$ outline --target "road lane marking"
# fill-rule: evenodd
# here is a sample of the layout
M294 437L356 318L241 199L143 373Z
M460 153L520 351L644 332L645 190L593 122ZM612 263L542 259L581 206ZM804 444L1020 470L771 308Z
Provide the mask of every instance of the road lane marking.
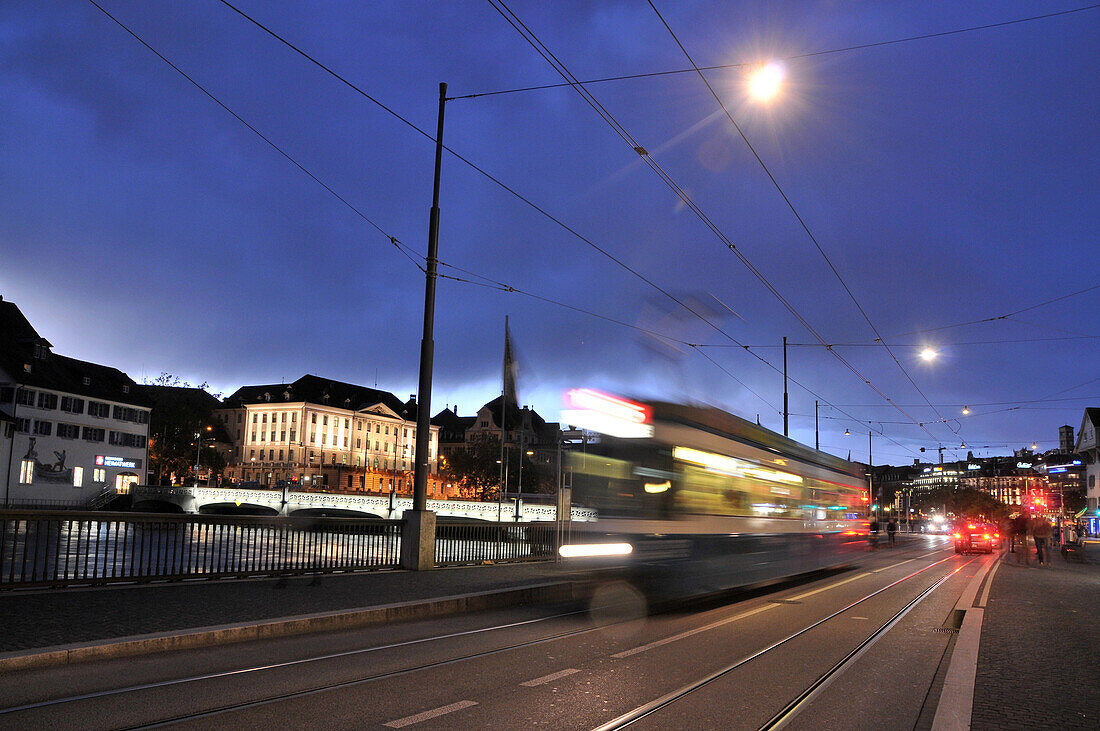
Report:
M800 594L789 598L793 601L799 601L806 598L840 586L870 575L870 572L864 572L829 585Z
M878 569L871 571L871 573L877 573L891 569L909 562L917 560L916 558L913 558L893 564L889 566Z
M473 706L478 705L476 701L464 700L445 706L385 723L384 726L392 728L401 728Z
M558 672L520 683L521 686L528 687L534 687L545 684L576 673L580 672L580 669L570 668Z
M756 608L717 622L690 630L621 652L611 655L612 658L621 659L653 649L734 622L782 605L766 604Z

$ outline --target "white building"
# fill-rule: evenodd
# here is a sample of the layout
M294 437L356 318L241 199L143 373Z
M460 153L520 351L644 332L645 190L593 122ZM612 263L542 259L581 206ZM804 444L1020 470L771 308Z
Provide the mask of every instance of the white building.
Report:
M417 404L414 398L404 403L391 393L307 375L290 384L244 386L224 400L224 407L214 412L232 441L225 474L231 480L273 486L282 482L297 486L361 492L411 492L415 457ZM429 439L429 497L443 497L444 488L437 476L439 426L432 426Z
M1078 433L1075 451L1080 454L1085 464L1085 472L1084 476L1087 508L1090 516L1097 516L1100 509L1100 439L1098 439L1100 428L1100 408L1086 408L1084 413L1081 427Z
M0 410L12 419L14 428L0 468L5 476L3 501L4 505L71 506L84 505L109 486L126 493L132 483L144 481L148 452L148 429L150 408L129 376L114 368L53 354L51 344L36 332L15 304L0 299Z

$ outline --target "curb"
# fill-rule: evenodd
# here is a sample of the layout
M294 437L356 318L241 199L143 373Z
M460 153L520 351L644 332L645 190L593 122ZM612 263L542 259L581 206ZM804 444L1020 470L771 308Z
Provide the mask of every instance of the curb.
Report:
M194 629L182 632L165 632L16 652L0 653L0 673L163 652L191 649L277 637L353 628L389 622L408 621L538 602L568 601L579 597L578 586L573 582L550 582L503 590L481 592L349 610L342 610L294 616L258 622L246 622Z

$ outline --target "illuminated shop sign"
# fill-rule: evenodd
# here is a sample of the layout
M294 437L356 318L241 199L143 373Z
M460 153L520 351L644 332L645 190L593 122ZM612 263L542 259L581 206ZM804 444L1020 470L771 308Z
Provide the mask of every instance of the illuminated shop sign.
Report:
M97 455L95 458L95 463L97 466L129 469L136 469L139 463L134 459L117 456Z
M969 463L967 465L967 470L977 470L981 469L981 466L977 464Z
M1028 469L1032 467L1032 463L1028 462L1017 462L1015 467L1022 469Z

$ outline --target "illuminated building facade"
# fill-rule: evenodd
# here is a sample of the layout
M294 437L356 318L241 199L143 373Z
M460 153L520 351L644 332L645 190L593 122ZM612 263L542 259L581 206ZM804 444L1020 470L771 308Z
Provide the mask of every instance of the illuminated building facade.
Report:
M147 468L150 407L134 381L117 369L55 354L50 343L33 328L15 304L0 299L0 411L8 417L0 421L5 431L2 468L5 476L3 503L42 507L77 507L87 505L109 488L124 494L134 483L144 483Z
M290 384L253 385L240 388L214 412L230 439L225 476L232 482L266 486L353 492L411 494L415 454L417 403L413 396L405 403L389 392L306 375ZM439 426L432 426L429 441L428 498L450 497L437 473Z

